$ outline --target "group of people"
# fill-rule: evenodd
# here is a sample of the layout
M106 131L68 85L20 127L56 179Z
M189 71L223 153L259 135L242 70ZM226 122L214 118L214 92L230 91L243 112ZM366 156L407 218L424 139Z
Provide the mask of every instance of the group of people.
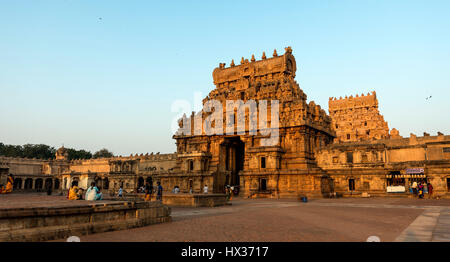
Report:
M412 184L411 188L414 195L419 197L420 198L424 198L424 194L427 193L428 193L428 198L432 198L433 191L433 187L431 183L427 183L423 181L418 182L414 181Z
M151 199L154 189L153 191L153 187L148 181L145 185L144 191L145 195L145 201L151 201ZM163 187L162 187L160 182L157 182L156 193L156 200L158 201L162 201Z
M87 200L92 201L101 200L103 199L103 195L100 189L96 186L95 182L92 182L90 187L87 189L85 195L83 189L78 187L76 181L73 181L70 189L69 190L67 197L70 200L82 200L84 195L84 199Z
M4 194L11 193L13 189L14 179L12 174L10 174L7 179L7 182L5 187L2 183L0 186L0 194Z

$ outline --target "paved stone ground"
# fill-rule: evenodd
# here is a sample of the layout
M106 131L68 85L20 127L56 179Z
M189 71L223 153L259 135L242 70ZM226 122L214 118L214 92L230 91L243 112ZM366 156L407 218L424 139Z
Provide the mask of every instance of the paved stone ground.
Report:
M234 198L231 205L212 208L172 208L173 222L148 226L140 228L82 236L81 241L117 241L121 242L132 241L223 241L227 242L242 241L366 241L369 236L377 236L383 241L450 241L450 200L415 199L393 198L357 198L323 199L311 200L307 203L302 203L295 200L257 199L249 199ZM91 205L93 201L67 201L64 196L48 196L42 194L18 194L0 195L0 209L51 206ZM113 201L96 201L95 203L107 203Z
M172 216L174 222L134 229L90 235L81 237L81 241L117 241L121 242L132 241L221 241L229 242L244 241L366 241L369 236L377 236L383 241L450 241L442 234L443 238L438 238L439 231L449 232L447 227L432 227L431 232L432 238L427 239L407 238L398 238L412 227L410 226L425 213L431 210L447 211L450 206L450 200L389 199L383 198L359 199L353 198L345 199L329 199L313 200L307 203L302 203L292 200L255 199L251 200L241 199L235 199L231 206L211 208L173 208ZM447 221L441 224L446 226Z

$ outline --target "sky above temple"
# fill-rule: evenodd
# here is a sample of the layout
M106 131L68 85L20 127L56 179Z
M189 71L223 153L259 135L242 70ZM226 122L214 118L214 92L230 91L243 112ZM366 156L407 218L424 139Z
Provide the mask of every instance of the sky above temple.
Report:
M450 1L416 1L412 0L366 1L157 1L23 0L3 0L0 5L0 142L8 144L42 143L57 147L62 146L95 151L104 147L119 155L152 152L168 153L176 151L171 131L172 121L179 112L171 112L171 106L175 100L186 100L193 105L195 94L204 97L214 88L211 71L221 63L230 64L232 58L238 64L242 56L250 60L252 53L259 60L264 50L269 58L275 49L282 55L286 46L291 46L297 62L297 81L308 97L328 111L328 97L346 96L376 91L379 102L379 108L390 128L397 128L404 137L412 133L422 136L424 131L436 136L437 130L450 135L450 16Z

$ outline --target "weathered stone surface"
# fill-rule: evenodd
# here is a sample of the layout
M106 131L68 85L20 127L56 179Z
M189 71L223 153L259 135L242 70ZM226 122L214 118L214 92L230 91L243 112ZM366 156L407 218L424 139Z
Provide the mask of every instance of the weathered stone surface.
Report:
M32 207L10 208L4 208L0 209L0 241L41 241L64 238L74 235L78 236L88 234L139 227L152 224L172 221L170 215L171 211L170 207L165 206L158 202L137 202L113 201L98 203L81 202L67 201L72 202L70 206L41 207L37 206Z
M389 138L389 130L387 122L385 122L383 117L378 110L378 102L375 91L370 94L358 96L358 95L338 99L330 97L329 102L329 112L333 122L333 127L336 131L337 141L357 141L375 139Z

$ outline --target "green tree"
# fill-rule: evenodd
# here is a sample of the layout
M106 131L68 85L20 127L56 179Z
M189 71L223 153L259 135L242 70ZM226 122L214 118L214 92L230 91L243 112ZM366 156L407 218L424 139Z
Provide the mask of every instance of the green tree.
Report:
M80 159L91 159L93 156L91 152L84 150L76 150L72 148L68 148L70 149L67 149L68 153L68 158L69 160Z
M1 143L0 148L0 155L6 156L9 157L23 157L23 150L22 146L8 145Z
M113 157L114 155L114 154L105 148L102 149L94 153L93 158L106 158Z
M51 159L55 158L56 149L47 145L41 144L27 144L22 147L22 157L28 158L47 159Z

